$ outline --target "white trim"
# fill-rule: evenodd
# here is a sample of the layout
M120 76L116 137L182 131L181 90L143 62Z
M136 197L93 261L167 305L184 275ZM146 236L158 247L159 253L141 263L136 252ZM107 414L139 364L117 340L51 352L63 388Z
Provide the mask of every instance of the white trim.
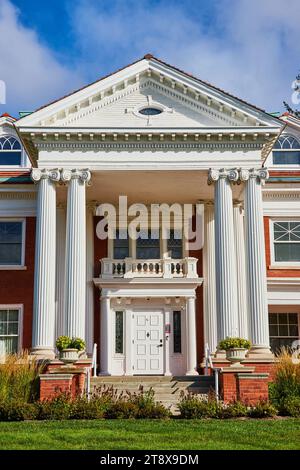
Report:
M0 310L17 310L19 311L18 318L18 352L22 351L23 341L23 317L24 305L22 304L0 304Z
M300 218L298 217L292 217L294 218L288 217L274 217L269 219L270 246L271 262L271 266L269 266L269 269L276 269L276 267L287 268L287 269L292 267L296 268L300 268L300 262L288 262L284 261L280 262L275 260L275 255L274 242L275 244L274 235L274 223L287 222L298 222L298 220L300 224ZM291 242L287 241L286 243L298 243L298 242ZM299 244L300 244L300 240L299 240ZM283 243L285 242L280 242Z
M16 265L1 265L0 263L0 269L3 270L9 269L10 270L14 270L14 269L18 270L23 269L27 269L25 265L25 257L26 237L26 218L18 218L12 217L14 218L4 217L0 217L0 223L3 222L21 222L22 224L22 240L21 259L21 263Z

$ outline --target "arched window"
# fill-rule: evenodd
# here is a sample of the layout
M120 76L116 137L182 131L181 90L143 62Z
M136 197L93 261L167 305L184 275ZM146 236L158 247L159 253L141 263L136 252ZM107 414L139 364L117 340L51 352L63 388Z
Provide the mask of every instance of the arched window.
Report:
M278 165L300 165L300 144L298 140L294 137L290 135L281 135L276 142L274 146L273 155L273 164Z
M0 138L0 165L9 166L20 166L21 164L22 150L20 142L16 138L12 136L4 136Z

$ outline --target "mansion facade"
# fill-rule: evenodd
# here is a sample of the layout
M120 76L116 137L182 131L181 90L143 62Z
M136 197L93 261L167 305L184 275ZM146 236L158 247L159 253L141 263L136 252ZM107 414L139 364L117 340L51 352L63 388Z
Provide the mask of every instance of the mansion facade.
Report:
M275 116L147 54L144 58L100 80L18 119L5 115L0 117L0 355L27 349L38 357L52 359L56 356L55 341L61 335L84 338L88 355L92 355L94 343L98 345L99 374L108 375L194 375L200 370L206 343L216 362L225 360L218 348L218 341L230 336L250 339L252 345L247 356L254 361L272 361L273 355L282 346L290 346L299 340L300 310L300 121L291 115ZM160 216L150 228L149 220L140 219L139 230L145 234L137 238L128 236L128 226L135 212L161 205L170 207L170 226L166 236ZM99 236L98 229L105 219L105 205L117 208L114 237ZM186 236L178 227L184 227L183 211L173 215L174 204L178 208L191 207L190 224L199 243L187 243ZM127 218L120 214L120 196L125 196L130 210Z

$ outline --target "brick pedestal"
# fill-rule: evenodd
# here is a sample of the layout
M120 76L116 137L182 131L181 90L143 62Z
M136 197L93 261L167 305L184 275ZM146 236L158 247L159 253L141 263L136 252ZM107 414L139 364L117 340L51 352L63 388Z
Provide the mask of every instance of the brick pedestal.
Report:
M44 400L51 399L60 394L65 393L70 394L72 398L74 398L83 394L85 386L86 372L87 374L86 368L91 365L90 360L79 361L73 365L65 365L60 361L55 360L48 363L45 369L45 373L40 375L40 400Z
M220 392L222 400L226 403L236 401L240 401L246 404L252 405L262 400L268 400L268 391L269 373L257 373L254 368L248 367L225 367L220 369Z

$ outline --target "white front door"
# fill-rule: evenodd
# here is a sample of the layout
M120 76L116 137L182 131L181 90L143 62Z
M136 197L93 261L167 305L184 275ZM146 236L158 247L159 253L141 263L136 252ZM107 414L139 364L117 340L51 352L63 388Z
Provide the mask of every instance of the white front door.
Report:
M164 354L163 315L163 311L141 311L134 313L134 318L133 357L134 368L133 373L137 375L156 375L163 374L164 370L163 365Z

